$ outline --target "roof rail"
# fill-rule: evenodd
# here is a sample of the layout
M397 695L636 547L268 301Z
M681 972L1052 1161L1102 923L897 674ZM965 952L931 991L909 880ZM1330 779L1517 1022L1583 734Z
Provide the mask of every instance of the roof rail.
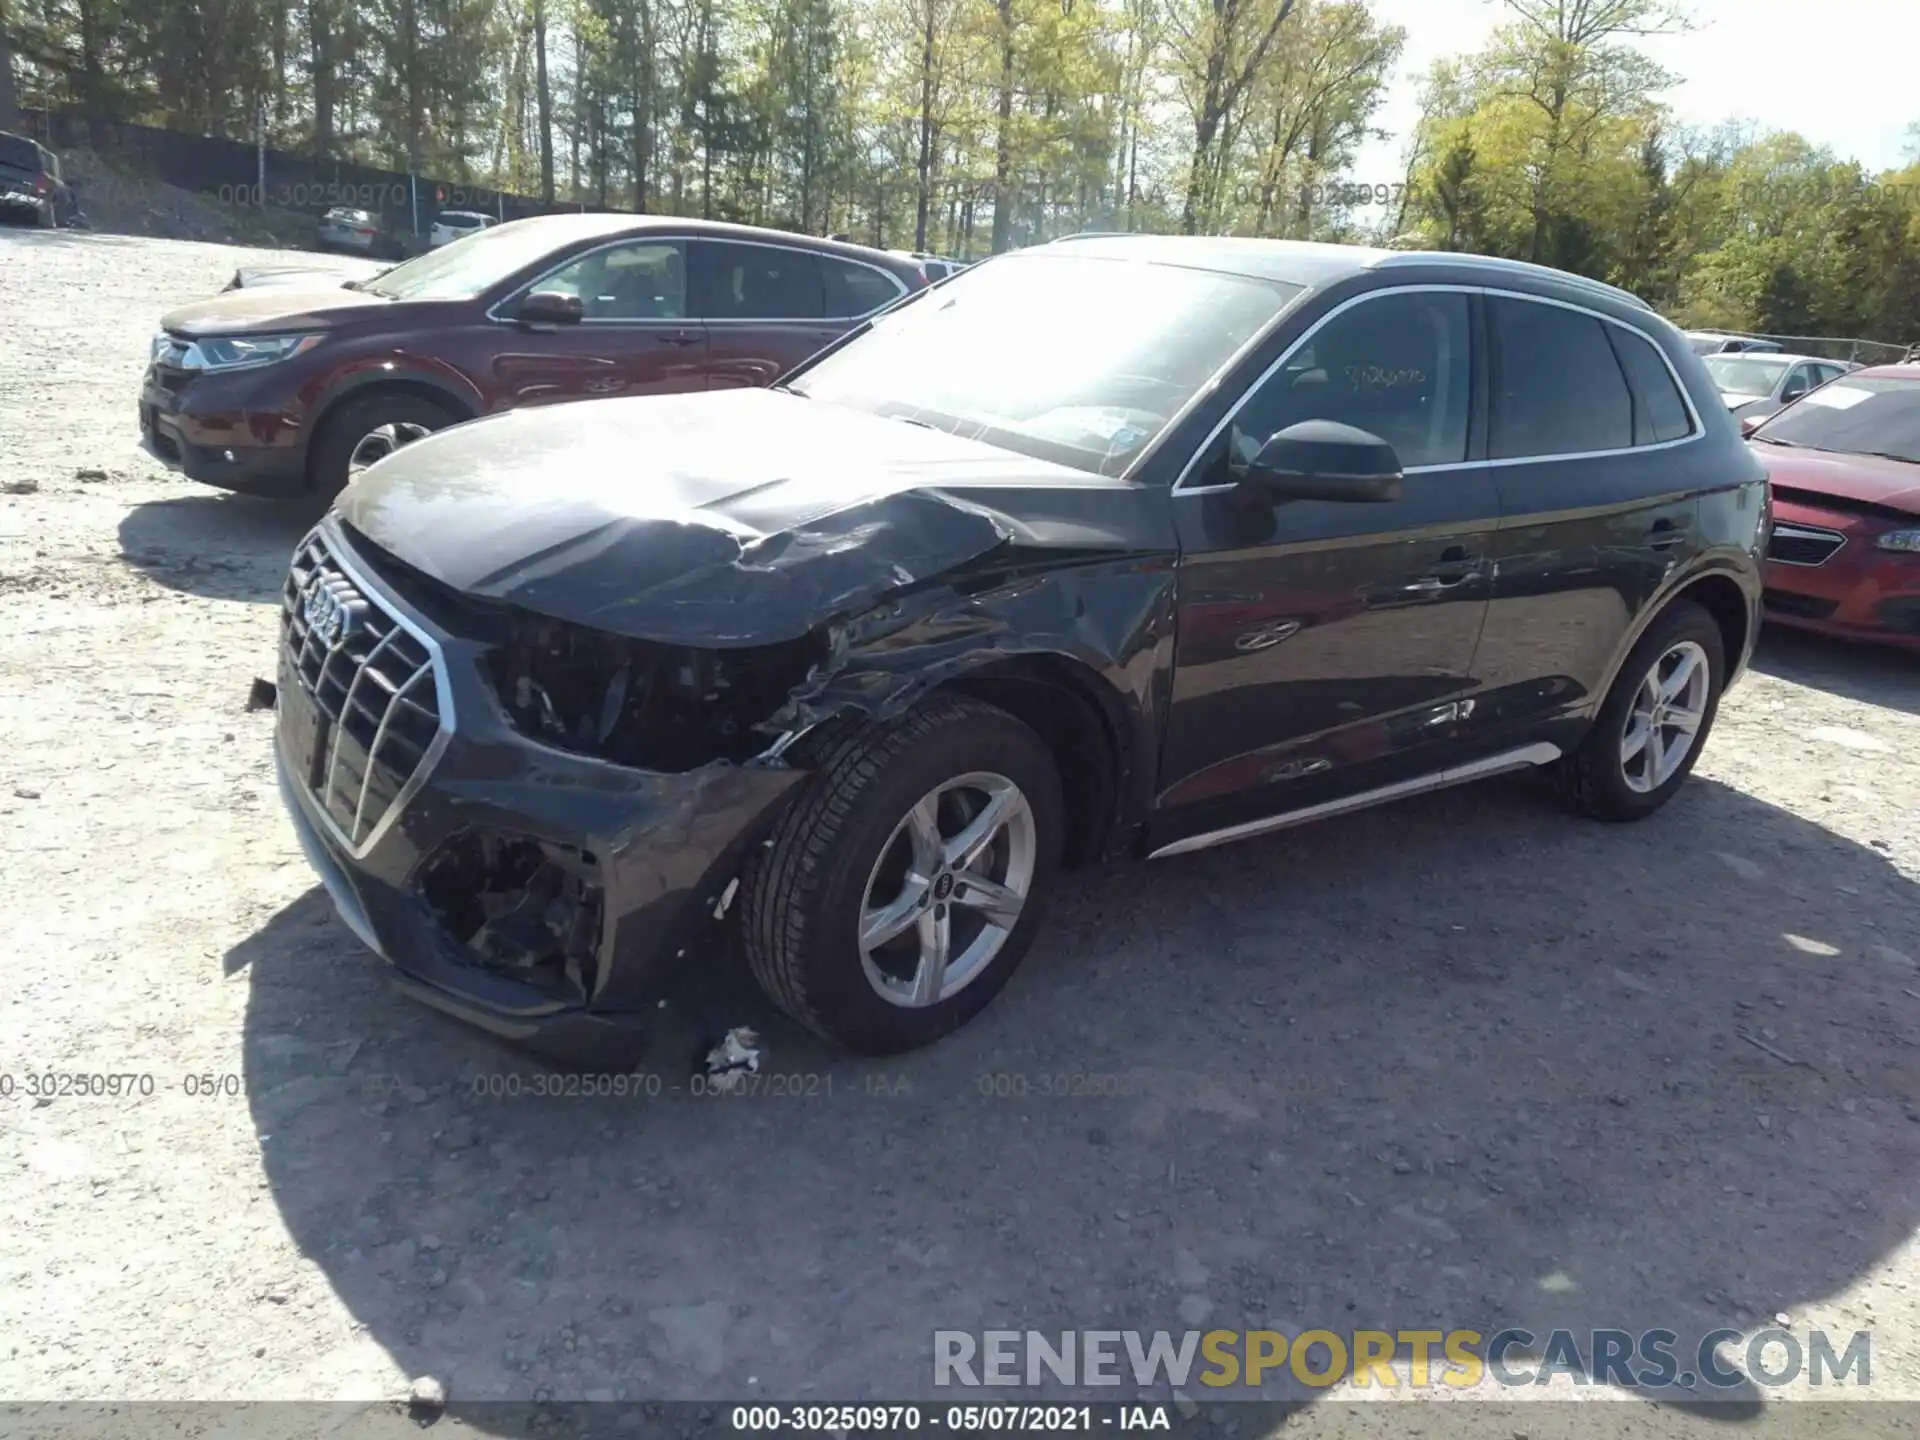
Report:
M1608 297L1650 312L1653 307L1640 297L1619 287L1568 272L1527 262L1471 253L1426 251L1410 252L1395 251L1374 261L1374 268L1402 268L1411 266L1437 264L1458 265L1513 275L1529 275Z

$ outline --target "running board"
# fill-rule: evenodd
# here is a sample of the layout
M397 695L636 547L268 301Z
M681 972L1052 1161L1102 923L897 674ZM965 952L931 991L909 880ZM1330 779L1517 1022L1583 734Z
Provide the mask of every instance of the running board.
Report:
M1450 787L1554 762L1563 754L1559 746L1542 741L1460 766L1346 797L1179 840L1150 853L1152 859L1187 853Z

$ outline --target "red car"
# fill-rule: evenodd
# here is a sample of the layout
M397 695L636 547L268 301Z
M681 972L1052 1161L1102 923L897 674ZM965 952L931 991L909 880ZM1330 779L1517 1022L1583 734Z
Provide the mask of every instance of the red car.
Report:
M1770 473L1773 523L1765 576L1765 614L1769 620L1836 636L1920 649L1920 363L1864 369L1835 380L1748 430L1750 442Z
M349 284L321 274L260 288L249 284L165 315L142 388L138 417L152 451L204 484L265 495L330 494L379 458L427 433L495 411L597 397L651 395L766 385L895 300L927 283L915 263L881 251L770 230L671 217L579 214L532 218L496 226Z

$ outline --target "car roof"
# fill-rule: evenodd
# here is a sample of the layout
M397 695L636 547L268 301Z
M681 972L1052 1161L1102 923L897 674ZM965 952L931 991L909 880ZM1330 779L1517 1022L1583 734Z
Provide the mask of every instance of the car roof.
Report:
M1706 359L1732 359L1761 361L1786 365L1808 362L1845 366L1848 362L1828 357L1779 351L1754 351L1750 352L1727 352L1701 358Z
M916 273L916 266L896 253L862 245L765 227L667 215L643 215L613 212L565 212L507 221L506 226L543 226L553 229L555 246L581 240L665 230L715 239L791 246L825 254L834 254L870 265L877 265L903 277Z
M1210 269L1262 279L1318 287L1362 272L1437 267L1480 272L1490 279L1501 277L1532 279L1607 298L1640 310L1651 310L1643 299L1617 287L1545 266L1461 252L1402 251L1355 245L1237 237L1206 237L1090 232L1053 241L1053 245L1072 244L1077 252Z
M1920 381L1920 363L1897 363L1860 368L1849 372L1845 378L1850 379L1897 379L1915 381Z

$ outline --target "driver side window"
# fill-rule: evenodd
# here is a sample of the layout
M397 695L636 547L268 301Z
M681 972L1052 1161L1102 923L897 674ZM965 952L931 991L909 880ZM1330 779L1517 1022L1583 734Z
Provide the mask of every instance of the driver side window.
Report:
M1333 420L1368 432L1392 444L1404 468L1462 462L1466 457L1471 372L1469 298L1461 293L1407 291L1366 298L1328 321L1255 392L1232 421L1233 459L1248 462L1274 433L1306 420Z
M685 284L683 256L678 242L647 241L606 247L591 252L534 284L533 289L579 296L582 302L584 319L626 321L651 320L679 320L685 317Z

